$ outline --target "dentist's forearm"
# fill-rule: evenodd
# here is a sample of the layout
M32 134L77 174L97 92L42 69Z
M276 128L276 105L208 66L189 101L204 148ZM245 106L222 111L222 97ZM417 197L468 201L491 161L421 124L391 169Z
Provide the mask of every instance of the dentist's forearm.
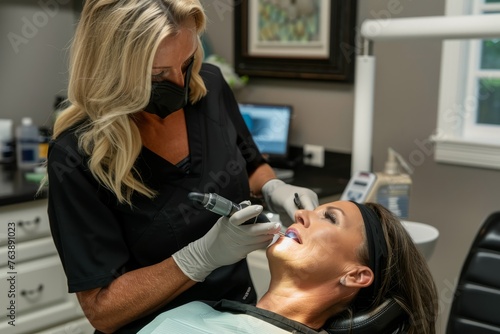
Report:
M112 333L127 324L151 313L167 304L180 294L196 284L183 273L172 258L168 258L160 263L125 273L110 283L108 287L77 292L78 299L86 316L93 327L104 333Z

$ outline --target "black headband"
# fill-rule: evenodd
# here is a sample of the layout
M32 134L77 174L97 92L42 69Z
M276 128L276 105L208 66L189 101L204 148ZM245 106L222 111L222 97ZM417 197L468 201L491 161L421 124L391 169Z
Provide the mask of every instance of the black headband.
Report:
M361 213L366 231L366 237L368 246L369 258L369 266L374 274L374 279L371 285L360 290L353 303L356 310L368 309L372 304L381 285L382 281L382 274L386 268L387 256L388 253L387 246L380 220L373 210L362 204L351 201L353 203L357 206Z

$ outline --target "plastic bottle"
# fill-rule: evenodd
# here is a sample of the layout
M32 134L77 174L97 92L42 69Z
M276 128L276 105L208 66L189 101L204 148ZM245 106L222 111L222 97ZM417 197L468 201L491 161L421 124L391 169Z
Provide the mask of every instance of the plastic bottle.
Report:
M17 127L16 132L16 142L17 162L18 168L24 170L29 169L33 169L39 165L39 131L37 127L33 123L31 118L27 117L22 118L21 125Z
M377 202L385 207L400 218L408 218L409 214L409 208L410 194L412 182L410 175L411 169L400 155L391 148L388 149L388 159L385 165L384 171L376 173L376 180L366 201L369 202ZM399 167L403 167L407 173L402 173Z
M13 121L10 119L0 119L0 163L10 163L14 161L14 144L13 125Z
M51 131L49 128L45 127L40 127L39 130L39 163L45 163L47 159L48 155L49 142L50 142L51 135Z

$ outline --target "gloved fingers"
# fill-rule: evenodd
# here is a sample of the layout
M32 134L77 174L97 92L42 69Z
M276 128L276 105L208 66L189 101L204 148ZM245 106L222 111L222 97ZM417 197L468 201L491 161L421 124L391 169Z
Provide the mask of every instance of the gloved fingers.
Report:
M261 235L254 237L250 239L244 239L240 242L242 242L238 247L238 251L241 248L245 249L249 247L251 248L254 247L260 247L261 244L265 244L265 243L269 244L273 239L274 238L274 234L269 234L271 235Z
M275 234L279 232L281 228L281 224L277 222L269 222L267 223L258 223L242 226L240 228L245 230L245 232L249 235L253 236L264 235L271 235Z
M256 217L263 211L263 207L260 205L253 205L246 207L234 213L229 219L229 223L234 226L238 226L251 219Z
M227 230L227 236L235 243L240 244L251 244L257 242L261 242L268 238L272 238L274 234L278 233L281 229L280 223L274 222L267 223L259 223L247 225L238 226Z
M306 188L295 187L296 194L298 195L301 209L310 210L314 210L318 205L318 199L317 194L310 190ZM280 218L284 224L284 225L289 226L288 222L289 223L293 223L295 218L295 213L298 209L294 194L293 199L291 195L283 204L283 208L287 214L290 219L287 222L287 217L282 217L280 214Z
M302 209L309 210L313 210L318 206L319 202L318 197L316 193L308 189L307 190L309 191L298 193L300 202L302 206Z
M247 207L252 205L251 201L247 200L243 201L238 204L243 208Z
M287 184L281 180L277 179L272 179L267 182L264 185L261 190L268 208L270 211L278 213L278 211L277 211L281 205L277 205L277 207L275 207L274 202L275 202L274 193L277 189L285 187L286 189Z

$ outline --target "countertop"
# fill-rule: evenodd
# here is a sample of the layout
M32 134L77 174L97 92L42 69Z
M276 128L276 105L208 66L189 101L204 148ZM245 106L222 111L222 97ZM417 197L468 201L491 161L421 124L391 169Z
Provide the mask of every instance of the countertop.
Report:
M348 176L344 174L345 166L341 162L346 159L340 159L337 157L334 164L321 168L306 166L301 166L294 169L294 175L293 179L285 180L285 182L295 185L309 188L316 192L320 198L324 198L341 194L349 181ZM18 170L15 165L5 164L0 164L0 206L25 202L47 197L45 192L37 195L38 187L38 183L26 179L26 171Z
M341 194L347 185L349 179L342 177L336 175L323 168L307 167L302 167L302 168L294 170L294 178L284 181L288 183L299 186L306 187L316 192L319 198L328 197Z
M22 171L17 169L15 165L9 164L0 164L0 206L14 204L31 201L47 197L45 193L37 194L38 188L38 182L29 181L25 178L25 174L31 171Z
M306 187L316 192L319 198L323 198L341 195L348 183L350 178L351 160L351 155L348 153L325 151L324 162L324 167L321 168L302 164L302 160L303 154L302 147L291 146L288 161L270 160L271 166L280 168L291 169L295 172L292 179L283 180L286 182L294 185Z

